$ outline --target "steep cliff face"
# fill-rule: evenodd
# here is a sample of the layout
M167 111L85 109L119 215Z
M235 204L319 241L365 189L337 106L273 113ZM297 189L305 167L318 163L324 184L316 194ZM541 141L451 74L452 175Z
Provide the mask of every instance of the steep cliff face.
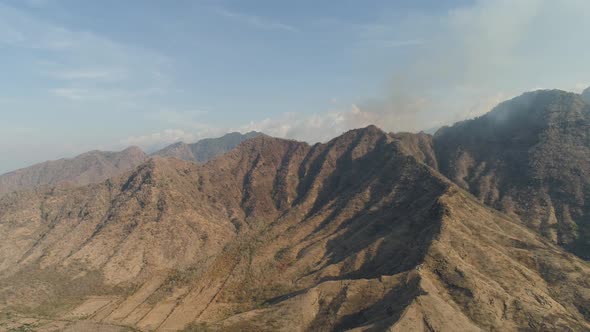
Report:
M0 175L0 195L15 191L29 189L43 185L51 186L64 185L83 185L101 182L109 178L120 175L134 168L146 160L147 156L137 147L131 147L122 151L118 152L91 151L70 159L62 159L54 161L49 161Z
M432 330L588 330L590 270L587 263L578 259L503 214L485 206L424 163L435 163L429 136L415 138L389 135L372 126L346 133L325 144L314 145L262 136L241 143L236 149L203 165L166 158L153 158L126 175L95 185L70 189L40 189L6 195L0 201L0 310L56 320L82 320L88 323L162 331L187 330L308 330L312 331L371 330L415 331Z
M433 139L440 171L462 187L470 191L485 203L523 220L546 237L586 259L590 259L590 206L586 202L590 196L590 107L579 95L555 90L528 93L499 105L491 112L479 118L439 130Z

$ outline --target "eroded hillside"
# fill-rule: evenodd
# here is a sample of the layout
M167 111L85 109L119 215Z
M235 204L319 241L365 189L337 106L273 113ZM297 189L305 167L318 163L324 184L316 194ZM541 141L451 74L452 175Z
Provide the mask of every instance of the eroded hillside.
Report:
M301 331L379 330L408 331L439 330L589 330L590 266L504 214L485 206L436 171L428 136L414 138L391 136L372 126L349 132L325 144L314 145L262 136L244 142L236 149L202 166L164 157L152 159L126 175L101 184L71 189L47 189L9 194L0 200L0 311L72 324L81 320L88 323L162 331L186 330Z
M0 196L10 192L31 189L40 186L56 186L60 185L69 186L83 185L101 182L109 178L120 175L135 168L137 166L147 160L147 156L137 147L131 147L119 152L91 151L69 159L63 159L41 163L1 175L0 176Z
M531 92L501 104L491 112L479 118L439 130L434 138L434 146L440 171L457 184L473 193L484 203L522 220L549 239L585 259L590 259L590 205L586 202L590 197L590 107L580 95L556 90Z

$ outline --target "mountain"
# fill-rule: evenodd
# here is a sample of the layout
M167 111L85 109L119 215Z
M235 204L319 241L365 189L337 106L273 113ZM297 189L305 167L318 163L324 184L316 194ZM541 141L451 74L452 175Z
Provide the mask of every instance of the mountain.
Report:
M115 330L196 331L475 331L590 330L590 266L507 215L488 207L435 170L431 136L389 135L372 126L347 132L325 144L314 145L262 136L245 141L224 155L202 165L176 159L155 157L125 175L97 184L73 188L45 189L14 193L0 198L0 312L6 325L22 327L26 324L72 330L82 326Z
M45 162L4 174L0 176L0 196L9 192L32 188L43 185L53 186L62 185L83 185L93 183L101 182L111 177L119 175L134 168L146 160L147 156L138 147L131 147L119 152L90 151L70 159L63 159Z
M439 130L434 137L433 142L440 171L453 181L477 196L481 201L510 215L521 219L553 242L561 245L583 258L590 259L590 206L587 202L590 198L590 106L579 95L556 90L531 92L503 103L484 116Z
M590 103L590 87L586 89L582 92L582 94L581 95L584 100L588 103Z
M137 147L131 147L119 152L91 151L72 158L45 162L4 174L0 176L0 196L10 192L34 188L38 186L46 185L51 187L60 185L75 186L101 182L112 177L120 175L132 169L146 161L149 157ZM245 140L262 135L262 133L252 131L245 134L235 132L227 134L219 138L203 139L194 144L176 143L169 146L152 154L152 156L172 157L184 160L198 162L205 162L232 149Z
M210 138L204 139L192 144L187 144L183 142L179 142L166 147L152 154L153 156L172 157L183 160L197 162L205 162L227 152L228 151L234 148L240 143L246 140L262 135L262 133L253 131L243 134L236 132L229 133L219 138Z

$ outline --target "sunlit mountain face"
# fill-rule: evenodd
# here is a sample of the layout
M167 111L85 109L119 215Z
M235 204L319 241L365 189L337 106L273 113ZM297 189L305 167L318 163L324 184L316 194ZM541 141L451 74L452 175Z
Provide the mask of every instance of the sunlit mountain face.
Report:
M590 1L533 1L366 1L149 1L0 0L0 209L0 332L328 331L443 331L590 331L590 66L590 45L579 36L590 30Z

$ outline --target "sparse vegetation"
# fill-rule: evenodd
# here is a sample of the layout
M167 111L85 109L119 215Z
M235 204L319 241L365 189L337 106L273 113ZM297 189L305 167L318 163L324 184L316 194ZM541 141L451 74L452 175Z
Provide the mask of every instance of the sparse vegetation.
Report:
M585 296L590 280L589 266L504 214L483 205L478 199L462 190L421 161L432 154L425 139L408 140L409 135L395 138L373 126L346 133L328 144L310 145L262 136L242 144L239 148L203 166L172 159L155 158L107 187L102 185L57 191L51 199L32 192L26 196L1 199L0 236L26 231L42 239L35 243L22 238L8 239L27 246L29 261L19 266L15 273L0 280L0 298L26 316L53 319L75 312L80 320L95 315L106 321L142 327L194 331L344 330L369 327L379 330L428 322L430 330L510 330L531 328L586 330L590 299ZM5 261L18 261L25 254L14 246L0 254ZM51 230L39 226L41 205L55 225ZM486 167L466 170L466 180L475 179ZM483 189L492 188L496 183L487 181ZM472 162L454 164L469 168ZM8 222L28 218L28 223ZM81 207L93 213L81 213Z
M191 323L181 331L184 332L213 332L216 331L211 328L205 323Z
M9 329L8 332L36 332L35 326L36 328L36 324L24 324L18 327Z

